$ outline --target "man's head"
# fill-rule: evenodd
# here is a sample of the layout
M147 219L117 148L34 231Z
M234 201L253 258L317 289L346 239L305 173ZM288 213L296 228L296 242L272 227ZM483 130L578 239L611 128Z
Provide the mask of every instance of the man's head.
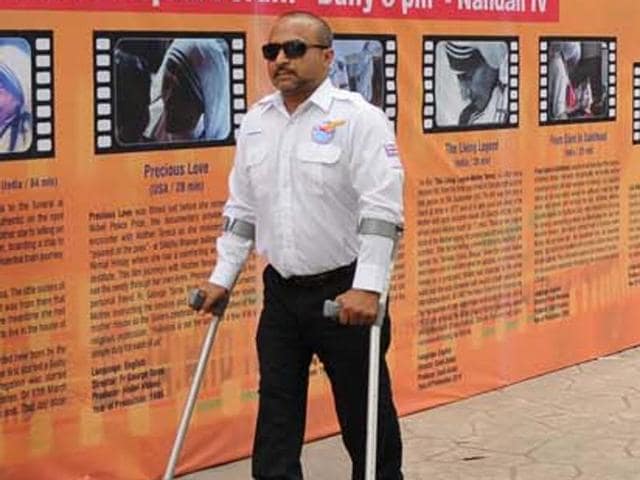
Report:
M267 60L268 72L273 84L285 97L300 98L305 99L319 86L328 74L334 55L331 47L333 36L330 28L324 20L312 14L304 12L292 12L279 17L271 30L268 43L263 46L263 54Z
M494 88L498 81L500 65L506 57L506 47L503 42L447 42L445 46L447 56L451 68L457 76L462 98L474 107L476 111L483 111L489 103Z

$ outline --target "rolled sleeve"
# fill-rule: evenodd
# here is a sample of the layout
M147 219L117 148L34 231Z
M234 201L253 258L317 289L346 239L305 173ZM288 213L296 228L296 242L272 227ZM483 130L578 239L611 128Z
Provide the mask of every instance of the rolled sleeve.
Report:
M393 247L393 241L389 238L373 235L360 235L360 249L352 288L371 291L382 293L385 287Z
M216 241L217 258L215 267L209 278L209 282L231 289L249 254L254 244L253 240L244 238L231 232L224 232ZM241 127L239 135L234 164L229 177L229 197L224 208L224 215L230 218L242 220L255 225L254 201L250 185L244 172L244 158L245 152L243 128Z
M404 221L403 198L404 173L395 141L394 133L384 113L372 107L366 109L359 118L354 131L353 151L358 153L352 160L352 180L359 197L359 221L365 218L373 218L401 225ZM381 292L384 290L390 266L394 242L390 238L374 235L359 235L359 247L357 267L352 288Z
M209 279L210 282L224 287L229 290L233 287L234 283L248 256L252 247L253 242L228 232L217 238L216 245L218 253L218 258L214 269Z

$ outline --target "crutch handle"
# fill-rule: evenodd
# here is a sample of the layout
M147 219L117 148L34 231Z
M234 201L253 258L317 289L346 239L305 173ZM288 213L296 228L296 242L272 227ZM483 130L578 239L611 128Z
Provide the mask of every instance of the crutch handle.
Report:
M323 316L326 318L335 318L339 317L342 306L337 302L333 300L325 300L323 307ZM374 325L381 326L384 320L384 314L378 314L375 321ZM386 306L386 299L381 299L378 308L378 312L385 312Z
M188 306L194 310L200 310L206 298L206 294L204 290L197 288L190 290L188 298ZM228 294L223 298L214 304L212 310L213 315L218 316L218 317L222 316L229 302L230 297Z
M325 300L323 307L323 316L326 318L336 318L340 315L341 306L338 302L331 300Z
M202 306L205 300L206 296L205 292L201 289L195 288L197 289L193 289L189 292L188 299L188 306L194 310L199 310Z

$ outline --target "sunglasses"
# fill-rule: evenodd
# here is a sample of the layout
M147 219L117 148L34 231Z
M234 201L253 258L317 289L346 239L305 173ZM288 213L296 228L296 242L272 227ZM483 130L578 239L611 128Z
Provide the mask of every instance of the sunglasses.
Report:
M287 58L291 59L300 58L306 54L307 50L311 48L327 49L331 46L316 44L308 44L301 40L292 40L281 43L268 43L262 46L263 57L269 61L274 61L277 57L280 51L283 50Z

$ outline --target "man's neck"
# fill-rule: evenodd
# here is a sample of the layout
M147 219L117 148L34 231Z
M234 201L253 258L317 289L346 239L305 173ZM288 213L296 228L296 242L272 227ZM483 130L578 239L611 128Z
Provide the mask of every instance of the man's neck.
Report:
M313 94L322 83L322 81L318 83L313 85L309 88L302 91L292 92L287 93L281 92L282 97L284 105L288 113L291 115L297 110L297 108L313 95Z
M285 95L283 92L283 102L286 109L291 116L296 110L306 99L310 97L310 94L304 95Z

